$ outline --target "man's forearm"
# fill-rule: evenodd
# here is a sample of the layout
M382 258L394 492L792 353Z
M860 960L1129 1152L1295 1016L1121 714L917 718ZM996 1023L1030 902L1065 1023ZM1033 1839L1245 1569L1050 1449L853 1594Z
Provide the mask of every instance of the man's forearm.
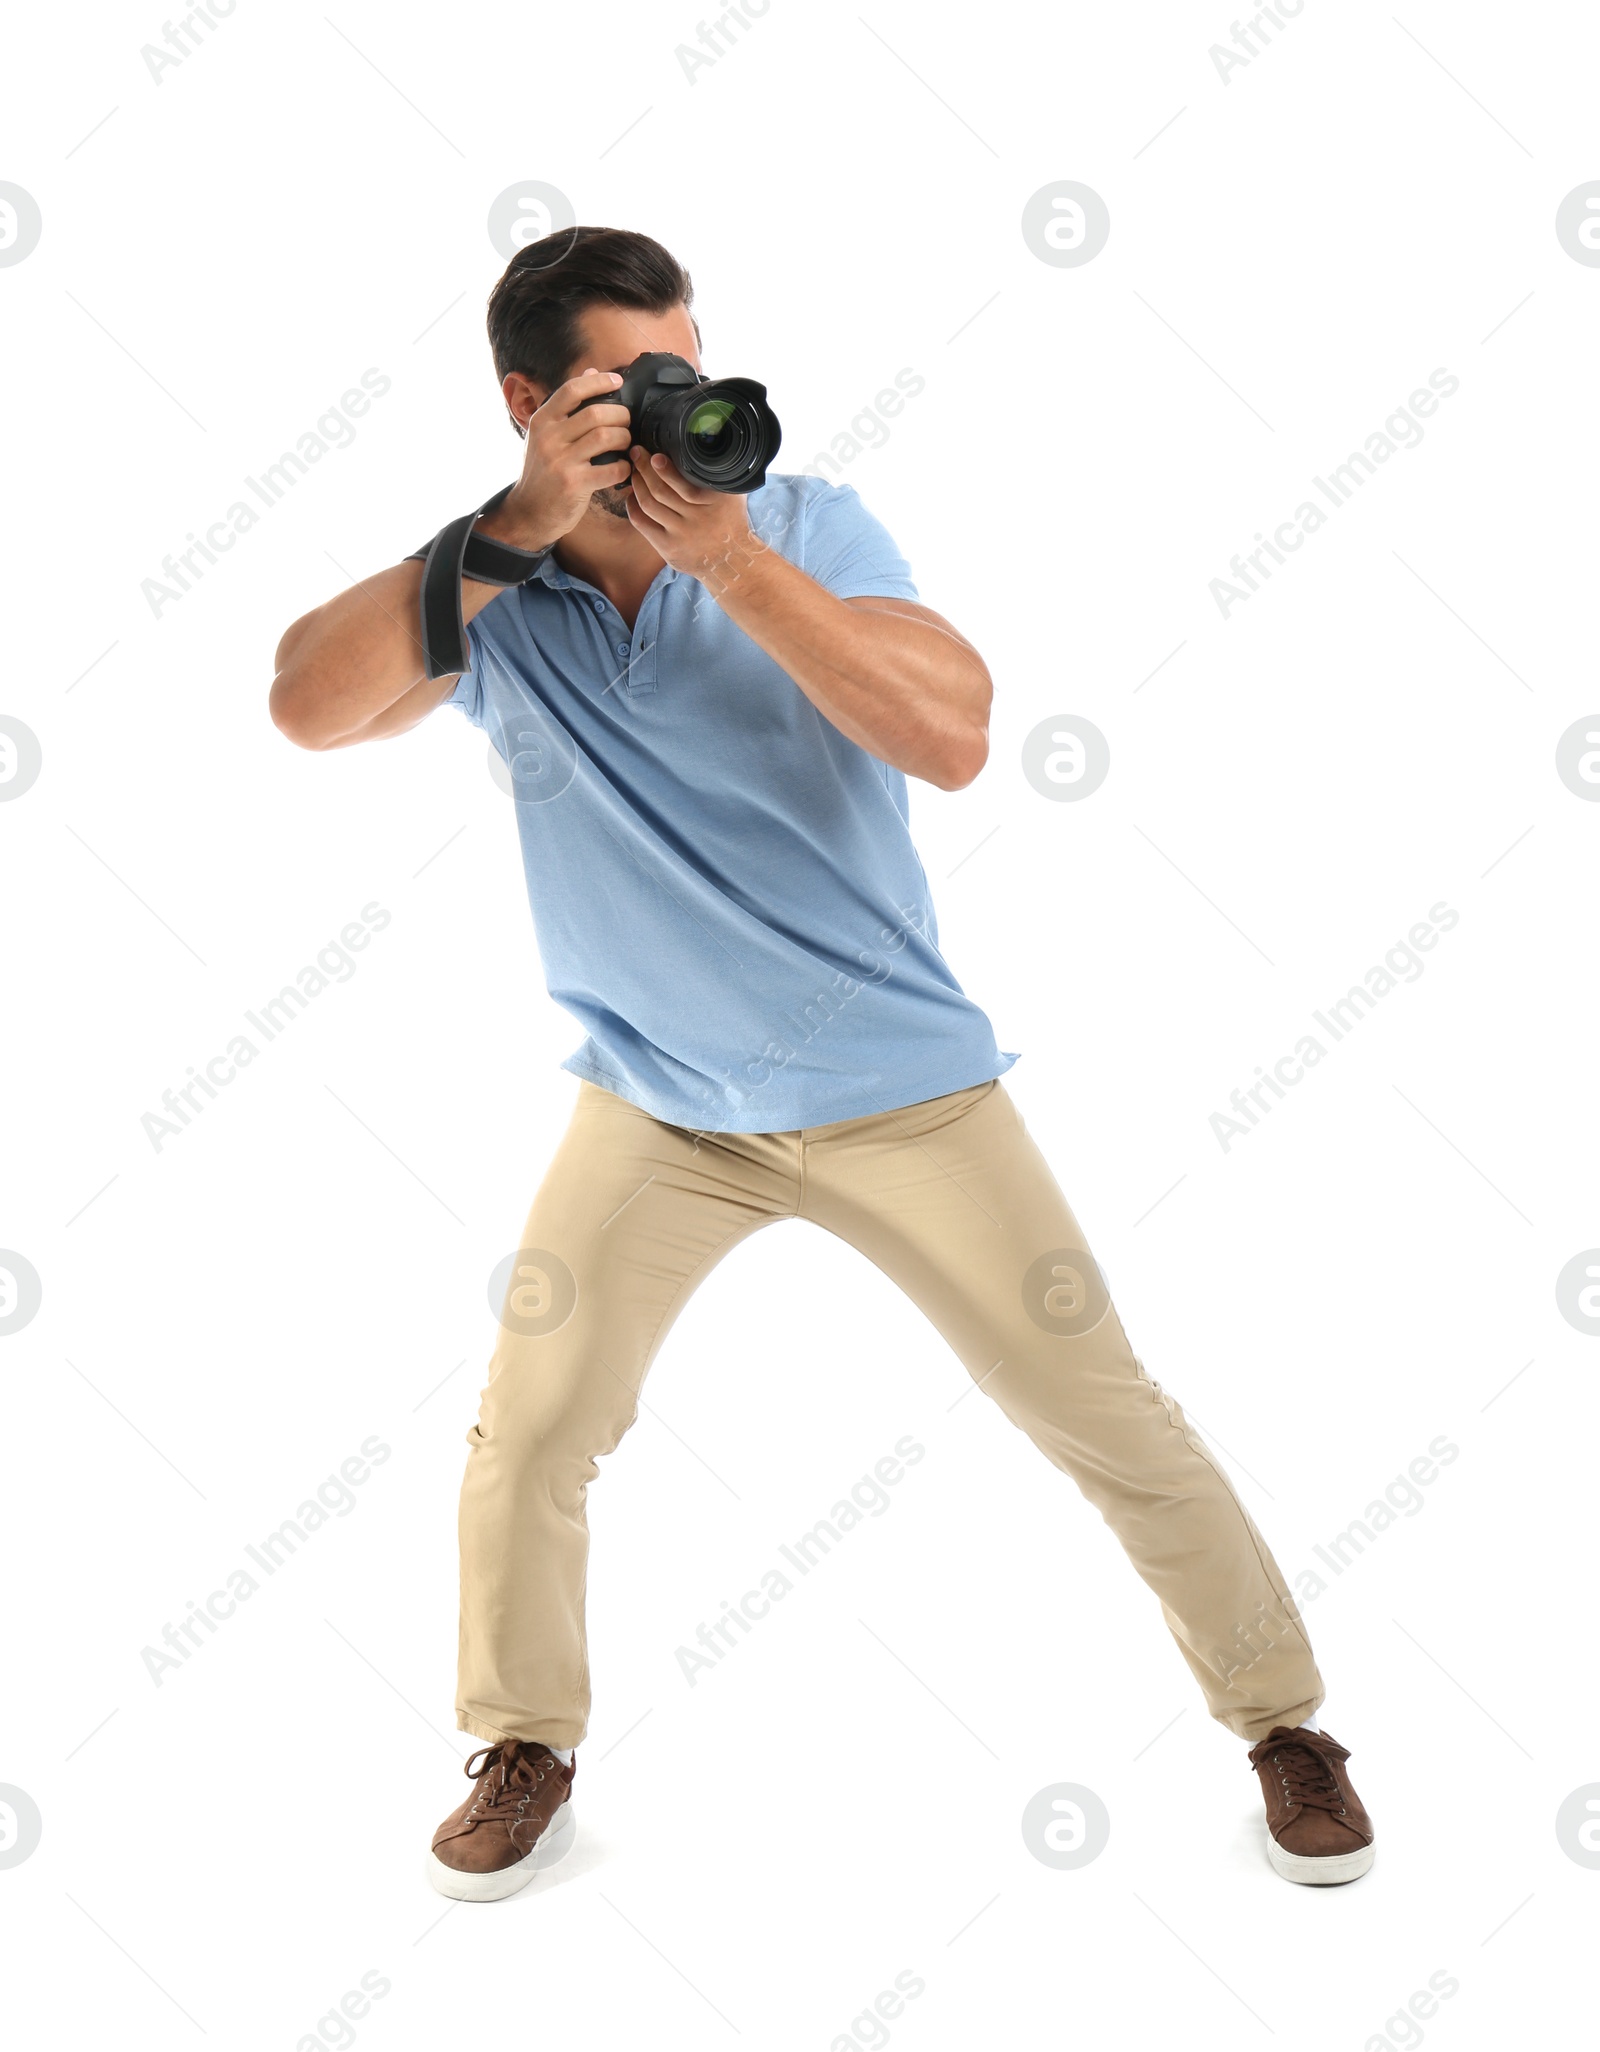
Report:
M789 674L802 691L837 728L879 759L944 789L960 788L976 775L986 756L991 683L986 667L974 649L945 624L891 607L894 601L840 601L776 551L751 537L752 542L705 571L700 579L731 619Z

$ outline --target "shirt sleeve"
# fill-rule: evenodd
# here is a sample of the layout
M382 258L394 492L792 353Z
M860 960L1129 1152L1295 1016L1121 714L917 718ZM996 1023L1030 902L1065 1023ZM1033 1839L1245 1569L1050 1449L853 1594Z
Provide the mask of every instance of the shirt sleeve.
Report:
M485 638L480 629L479 618L467 623L469 668L460 674L451 697L441 703L455 706L476 726L483 727L484 696L482 678L485 662Z
M807 495L799 561L801 567L837 598L884 597L920 601L910 567L883 525L869 512L852 486L823 484Z

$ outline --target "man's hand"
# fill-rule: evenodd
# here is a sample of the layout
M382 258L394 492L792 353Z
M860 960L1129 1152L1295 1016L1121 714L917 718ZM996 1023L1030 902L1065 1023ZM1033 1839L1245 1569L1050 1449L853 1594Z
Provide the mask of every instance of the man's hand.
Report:
M606 486L621 486L629 476L630 417L627 407L603 401L580 409L581 401L616 390L623 380L617 372L588 370L555 389L527 418L525 451L520 478L495 513L479 522L477 531L529 551L550 545L571 531L588 511L594 491ZM596 467L590 459L614 451L615 461Z
M293 623L279 643L270 707L275 724L298 745L322 750L404 731L422 719L454 689L455 678L428 679L415 629L423 566L409 559L353 587ZM526 407L526 446L520 478L494 513L478 522L478 531L530 552L554 544L581 522L599 488L621 486L629 476L629 409L604 398L578 411L583 399L614 393L622 381L619 373L591 369L565 382L535 408L536 385L519 394L517 408ZM467 580L460 589L461 617L468 622L501 595L500 588ZM595 466L596 455L613 459Z
M702 582L713 596L720 596L768 546L751 530L744 496L715 492L688 482L664 454L649 455L641 446L633 447L633 486L628 517L635 531L645 537L671 567Z

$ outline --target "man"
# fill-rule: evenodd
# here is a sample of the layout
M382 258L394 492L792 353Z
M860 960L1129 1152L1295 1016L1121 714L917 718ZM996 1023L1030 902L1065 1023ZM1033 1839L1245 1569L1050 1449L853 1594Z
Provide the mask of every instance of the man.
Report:
M573 1752L586 1733L590 1695L584 1631L587 1485L634 1418L643 1377L687 1296L731 1247L774 1219L804 1217L858 1247L923 1309L989 1396L1096 1505L1153 1591L1215 1718L1246 1740L1267 1800L1271 1863L1292 1881L1346 1882L1371 1866L1373 1830L1345 1772L1346 1752L1315 1723L1324 1688L1280 1570L1216 1461L1133 1353L1078 1226L999 1078L1014 1063L942 959L925 877L908 832L907 776L953 791L984 766L992 682L974 646L919 598L906 564L852 489L777 473L747 498L701 489L633 439L618 372L644 351L700 360L689 275L659 243L635 233L580 227L520 249L489 299L488 328L505 406L526 444L520 478L476 526L491 542L542 554L523 584L460 583L468 667L430 680L418 635L422 566L408 558L291 625L278 650L271 715L291 741L320 750L402 733L448 698L491 735L509 769L547 987L587 1032L565 1067L580 1079L573 1118L532 1206L470 1448L461 1506L459 1727L485 1742L466 1767L473 1791L434 1836L429 1877L447 1896L487 1901L523 1886L571 1844Z

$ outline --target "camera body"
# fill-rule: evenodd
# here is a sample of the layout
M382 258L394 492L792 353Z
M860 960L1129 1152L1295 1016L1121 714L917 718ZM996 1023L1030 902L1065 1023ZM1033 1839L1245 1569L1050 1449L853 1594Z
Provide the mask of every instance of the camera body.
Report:
M623 404L629 409L632 441L650 452L665 454L688 481L714 491L745 494L760 488L781 444L781 425L768 402L764 385L745 378L709 379L676 353L654 352L639 355L622 370L623 383L616 391L583 401L579 407L600 403ZM616 462L618 451L592 459L597 466Z

